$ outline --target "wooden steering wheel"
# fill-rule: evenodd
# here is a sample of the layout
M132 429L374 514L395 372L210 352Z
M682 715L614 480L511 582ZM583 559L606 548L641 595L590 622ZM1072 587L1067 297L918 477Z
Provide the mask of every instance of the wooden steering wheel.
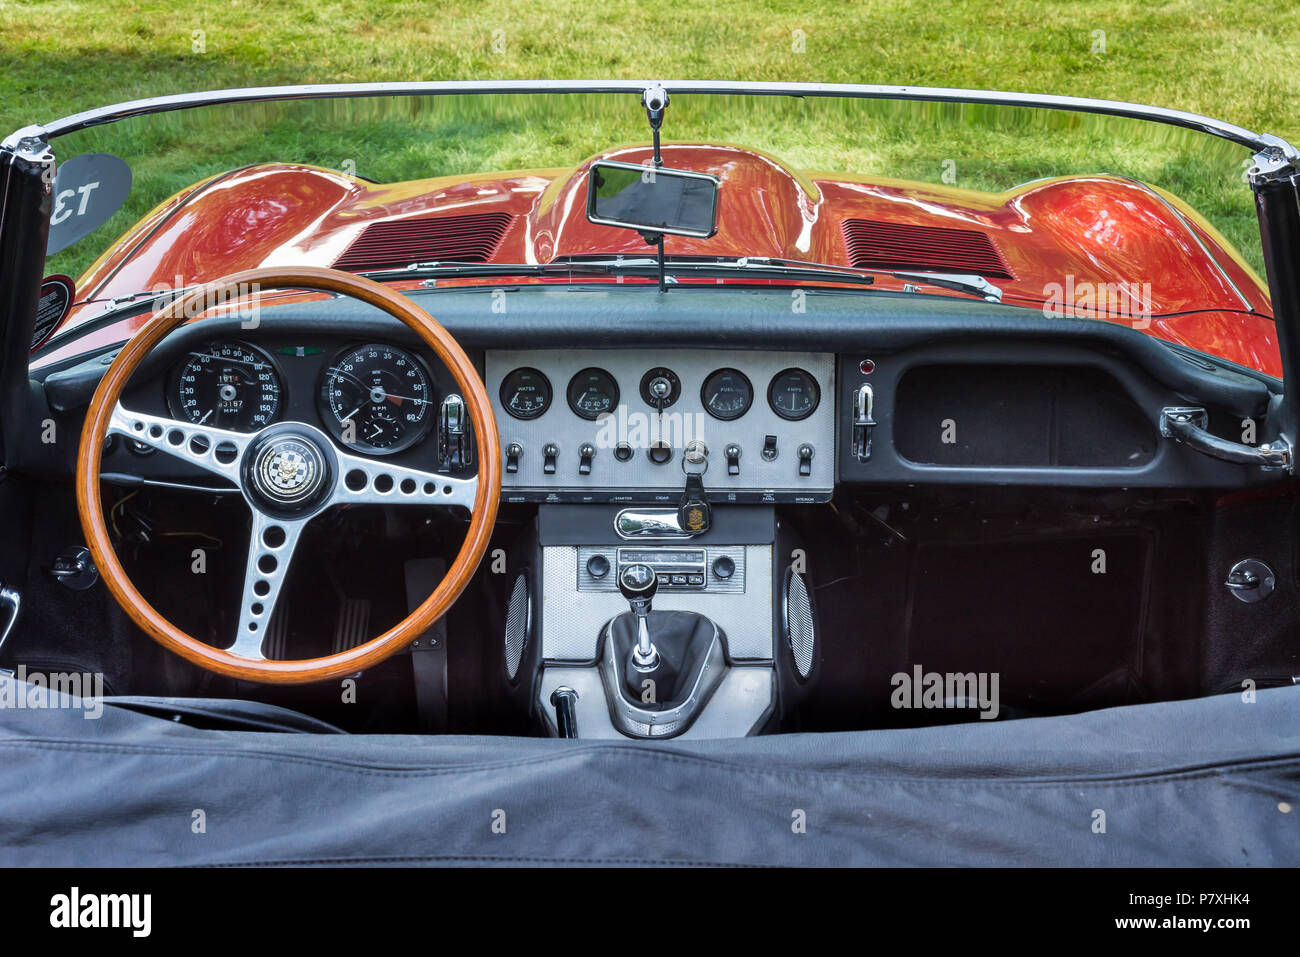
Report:
M486 550L497 513L501 479L498 431L488 394L469 358L446 330L413 302L366 278L329 268L246 270L197 289L161 310L126 344L108 368L93 397L82 432L77 463L76 488L79 516L92 556L110 592L131 618L158 643L201 667L236 678L268 683L305 683L354 674L406 648L444 614L466 588ZM478 457L477 476L466 480L397 466L342 451L319 429L302 422L279 422L252 433L240 433L124 409L119 400L128 381L150 351L206 303L227 301L250 287L259 290L293 288L344 294L378 307L413 330L450 371L460 389L473 424ZM386 632L350 650L318 658L270 661L262 654L262 643L301 530L315 516L334 505L358 503L402 504L427 507L460 505L471 510L470 526L457 557L436 589L413 613ZM102 507L99 472L106 437L115 434L180 458L236 485L253 513L237 634L232 645L224 651L188 635L157 612L132 584L113 550Z

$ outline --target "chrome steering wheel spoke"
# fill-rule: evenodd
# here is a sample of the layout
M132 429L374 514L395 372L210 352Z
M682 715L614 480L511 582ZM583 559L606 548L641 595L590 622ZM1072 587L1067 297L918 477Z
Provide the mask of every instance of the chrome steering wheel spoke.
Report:
M114 408L106 431L108 435L116 434L195 465L240 487L240 468L243 454L255 435L235 432L130 410L118 403Z
M332 505L355 504L400 504L446 506L453 505L472 510L478 487L479 477L455 478L436 473L407 468L339 451L337 455L338 473L336 485L331 501Z
M262 647L302 529L307 525L308 518L278 519L253 508L248 556L241 599L240 617L234 644L226 650L232 655L251 660L265 660Z
M106 431L189 462L231 483L245 495L252 517L249 546L234 643L226 651L233 656L251 662L267 660L263 649L288 569L303 528L314 517L332 506L354 504L405 504L431 506L459 506L472 511L478 488L479 476L465 479L404 467L338 450L317 430L302 423L281 423L255 433L239 433L130 410L117 404Z

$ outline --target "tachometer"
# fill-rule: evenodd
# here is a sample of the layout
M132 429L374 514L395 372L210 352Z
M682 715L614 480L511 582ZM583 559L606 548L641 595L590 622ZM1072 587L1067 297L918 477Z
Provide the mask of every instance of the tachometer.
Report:
M421 361L411 353L393 346L373 343L346 350L335 357L323 373L318 394L318 409L329 431L349 448L374 454L391 454L406 449L426 436L435 419L433 386L430 376Z
M819 387L813 376L805 370L797 368L791 368L778 373L769 384L768 397L770 406L777 415L785 419L795 421L805 419L815 411L819 403L820 395Z
M715 370L705 381L701 390L701 400L706 410L714 417L724 421L731 421L739 418L747 412L753 401L753 388L748 378L738 370L730 368Z
M571 380L567 389L567 399L571 410L584 419L595 421L601 414L614 412L618 404L620 392L617 382L609 373L601 369L593 367L580 370Z
M282 384L275 362L263 350L241 342L212 342L188 353L183 363L175 370L168 396L168 405L173 416L195 423L237 432L254 432L274 422L279 414L282 398Z

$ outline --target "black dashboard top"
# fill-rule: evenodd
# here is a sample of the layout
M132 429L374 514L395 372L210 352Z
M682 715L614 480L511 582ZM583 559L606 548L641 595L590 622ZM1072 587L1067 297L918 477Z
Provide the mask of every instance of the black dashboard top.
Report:
M920 295L809 290L795 298L787 288L655 288L544 287L521 285L497 290L464 287L421 290L408 294L460 340L486 377L494 353L512 352L511 370L536 366L522 351L543 357L558 350L611 350L637 356L649 373L661 352L708 350L708 368L741 370L728 387L757 394L744 405L767 409L771 376L750 383L739 354L767 351L818 353L834 357L834 371L806 392L822 391L821 402L834 410L834 484L995 484L1234 487L1278 480L1279 476L1205 458L1153 433L1162 406L1204 405L1217 427L1231 435L1242 419L1265 416L1281 384L1258 373L1185 350L1114 323L1044 317L1038 310ZM361 302L335 300L263 308L261 329L253 337L234 320L211 319L177 330L138 375L166 377L182 355L212 341L308 340L333 353L367 342L415 347L410 330ZM41 402L56 414L78 416L103 373L103 360L97 357L33 375ZM872 385L876 426L870 459L857 455L851 411L861 385ZM959 455L936 438L942 420L957 419L957 434L972 443ZM1001 423L1008 430L1028 429L1029 452L1016 453L1014 439L991 440ZM65 471L49 449L27 449L32 467ZM1057 415L1026 412L1039 401L1031 381L1040 381ZM622 400L640 402L638 376L623 376ZM554 383L556 406L563 408L570 376ZM1076 390L1066 396L1057 385L1065 374ZM505 381L487 381L489 393L497 396ZM1089 415L1094 395L1104 412ZM1105 448L1113 431L1119 446ZM989 384L1008 383L1003 393Z

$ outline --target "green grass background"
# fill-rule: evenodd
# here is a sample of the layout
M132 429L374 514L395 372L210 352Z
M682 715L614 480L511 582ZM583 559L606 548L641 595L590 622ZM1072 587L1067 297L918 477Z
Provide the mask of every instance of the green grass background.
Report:
M1123 99L1200 112L1300 142L1300 3L1258 4L1238 0L1126 3L1113 0L887 3L697 1L691 4L533 0L321 4L302 0L148 3L0 0L0 128L4 131L121 99L209 88L286 83L432 79L654 77L878 83L1003 89ZM1121 121L1000 109L699 97L670 108L666 138L737 142L761 148L799 167L938 182L950 161L960 187L1003 190L1037 176L1119 172L1164 186L1201 211L1260 268L1253 204L1239 172L1246 151L1193 134ZM57 141L60 158L93 149L109 149L130 161L137 181L128 203L104 228L51 260L50 270L77 273L112 239L161 199L196 179L248 162L291 159L339 168L350 161L358 174L384 181L493 169L568 166L607 146L646 139L643 117L627 98L576 98L539 104L508 96L480 104L463 100L237 107L138 121Z

